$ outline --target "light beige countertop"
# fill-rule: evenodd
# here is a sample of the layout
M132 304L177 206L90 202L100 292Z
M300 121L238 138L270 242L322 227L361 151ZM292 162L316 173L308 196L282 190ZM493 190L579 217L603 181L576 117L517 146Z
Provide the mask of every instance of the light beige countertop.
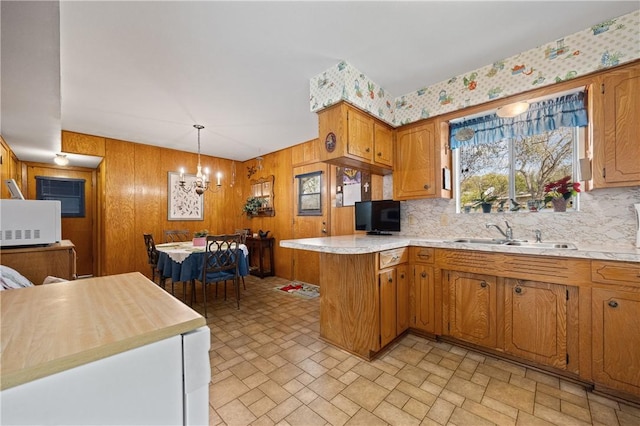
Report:
M541 249L533 247L527 247L509 246L497 244L477 244L452 242L455 238L448 240L434 239L406 236L371 236L359 234L342 236L285 240L280 241L281 247L337 254L364 254L402 247L413 246L454 249L507 253L579 258L589 259L640 262L640 249L590 246L582 246L576 243L577 249Z
M43 377L196 329L206 324L205 319L199 314L173 297L141 274L136 272L125 274L78 280L0 292L0 309L1 313L0 336L1 344L0 389L7 389Z

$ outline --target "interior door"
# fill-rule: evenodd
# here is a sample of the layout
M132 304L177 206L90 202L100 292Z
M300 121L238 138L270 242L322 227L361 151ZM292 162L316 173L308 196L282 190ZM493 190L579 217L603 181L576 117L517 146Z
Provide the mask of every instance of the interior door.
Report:
M293 227L292 234L294 239L329 236L328 209L329 198L328 195L328 190L330 178L329 173L329 166L325 163L314 163L308 165L296 167L293 170L294 179L293 180ZM299 184L300 178L294 177L320 171L320 189L321 211L318 215L299 215ZM302 250L293 250L292 263L293 279L308 283L319 285L319 253Z
M80 179L85 179L85 217L64 217L61 221L61 227L62 239L69 240L74 244L76 252L76 272L78 276L90 275L94 275L93 231L94 199L94 183L93 171L89 169L71 168L58 168L42 166L29 166L27 170L28 182L28 199L36 199L36 176L41 176Z

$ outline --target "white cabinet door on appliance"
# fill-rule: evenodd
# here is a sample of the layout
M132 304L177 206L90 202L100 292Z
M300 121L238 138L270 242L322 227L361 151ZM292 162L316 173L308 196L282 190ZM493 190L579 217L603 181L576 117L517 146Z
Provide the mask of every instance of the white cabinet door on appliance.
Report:
M0 424L29 424L49 425L56 424L78 425L99 424L122 425L148 424L182 424L184 420L183 405L183 361L182 334L173 337L133 349L5 390L0 393Z

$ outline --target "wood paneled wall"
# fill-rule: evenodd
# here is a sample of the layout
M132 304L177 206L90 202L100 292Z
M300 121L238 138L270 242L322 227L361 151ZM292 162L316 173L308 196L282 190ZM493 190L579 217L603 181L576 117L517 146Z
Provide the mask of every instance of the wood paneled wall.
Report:
M26 188L26 183L22 181L22 171L21 164L18 160L13 152L2 136L0 134L0 174L2 181L0 184L0 198L7 199L11 197L8 188L4 183L5 178L6 179L14 178L24 195Z
M94 256L97 260L94 270L96 275L108 275L137 271L150 276L142 234L151 232L159 243L162 239L162 230L167 229L187 229L194 231L205 228L212 233L223 233L249 227L253 232L269 230L276 239L275 264L277 276L292 279L292 251L279 247L279 240L292 238L295 201L293 196L294 180L292 173L294 164L317 162L317 139L263 156L262 168L249 178L248 167L257 166L255 158L244 163L202 155L202 164L214 172L222 172L222 188L217 192L208 191L204 196L204 221L168 221L167 216L167 186L168 172L177 171L183 166L187 172L194 172L197 162L197 154L67 131L63 131L63 151L91 155L104 152L103 160L95 171L93 182L95 231ZM275 216L248 218L241 211L249 192L249 180L274 175L274 198ZM3 163L3 176L8 173L22 183L23 192L27 193L27 173L19 173L26 165L14 158L7 143L2 142L3 155L12 156L15 160L9 167ZM341 231L336 234L351 233L352 208L335 209L332 195L331 208ZM331 172L335 179L335 167L331 166ZM231 178L235 163L235 180Z

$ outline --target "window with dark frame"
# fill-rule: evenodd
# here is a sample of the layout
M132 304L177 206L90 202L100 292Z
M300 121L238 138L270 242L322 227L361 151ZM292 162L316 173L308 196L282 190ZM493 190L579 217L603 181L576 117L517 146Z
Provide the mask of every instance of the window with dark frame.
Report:
M61 203L61 217L85 217L85 179L63 178L56 177L36 176L36 199L41 200L59 200Z
M321 183L321 171L318 171L294 176L298 179L298 216L322 216Z

